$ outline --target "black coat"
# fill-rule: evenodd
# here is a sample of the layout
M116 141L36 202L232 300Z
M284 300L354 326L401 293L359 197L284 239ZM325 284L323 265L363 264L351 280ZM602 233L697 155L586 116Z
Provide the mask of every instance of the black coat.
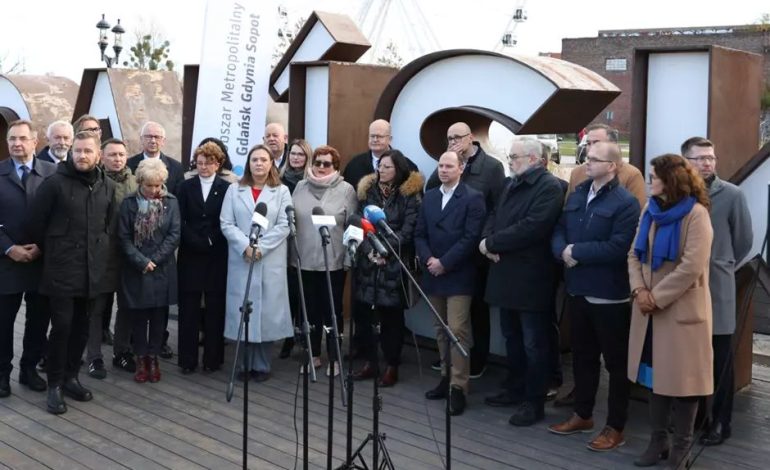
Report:
M479 148L468 170L467 168L461 177L461 181L476 190L483 194L486 205L487 214L491 213L497 202L505 181L505 173L502 163L497 159L486 154L477 141L473 143ZM434 189L441 185L436 168L430 177L426 186L426 190Z
M118 238L125 257L122 267L121 285L119 291L120 298L129 309L141 309L167 306L177 304L177 271L175 253L180 241L180 214L177 200L171 193L164 197L165 212L162 222L151 238L144 240L141 247L137 247L134 242L134 225L138 209L137 195L135 193L126 197L121 205L118 226ZM157 265L154 271L142 273L150 260Z
M553 300L553 284L555 272L550 247L551 235L560 215L563 201L563 193L558 179L540 167L530 170L516 180L508 179L493 213L488 217L483 233L488 251L500 255L500 262L490 264L485 299L488 303L502 308L526 311L547 311Z
M32 169L27 179L26 188L22 183L17 173L12 158L0 162L0 226L0 251L0 294L12 294L28 291L37 292L42 270L42 258L29 263L17 263L4 253L13 245L22 245L33 243L33 239L29 229L28 223L32 214L32 202L37 190L43 181L56 172L56 167L53 163L44 162L34 158L32 162Z
M182 183L177 197L180 211L181 235L178 256L179 292L214 292L224 294L226 289L228 246L220 226L220 215L222 204L230 183L219 177L215 177L206 201L203 200L200 178L196 176Z
M36 153L36 158L51 163L56 164L61 163L54 159L51 155L49 151L51 146L47 146ZM67 159L71 159L71 151L68 150Z
M164 163L168 171L168 177L166 183L167 191L176 196L181 185L184 180L184 170L181 163L161 152L160 157L159 157ZM127 160L127 166L131 169L133 174L136 175L138 166L144 158L144 153L140 153L133 156Z
M366 176L375 173L375 169L372 164L372 155L370 150L353 157L346 165L343 171L342 175L345 181L355 188L357 188L361 180ZM415 172L419 172L418 167L408 157L406 159L411 171Z
M386 215L388 224L400 239L401 256L404 261L414 256L414 236L421 199L423 180L420 174L415 170L399 188L394 190L387 200L383 200L374 174L364 177L358 185L359 213L368 205L375 205L382 208ZM372 249L368 242L364 241L359 248L356 263L356 300L365 304L387 307L403 307L405 303L405 295L400 264L393 257L388 257L386 265L378 267L369 261L368 254ZM394 248L398 249L397 242L389 239Z
M87 181L84 175L76 170L70 159L57 166L57 172L42 183L35 196L31 226L33 236L43 252L44 261L40 292L48 296L93 298L99 294L111 292L111 287L106 274L111 253L109 239L114 236L117 207L115 196L116 184L97 167L95 181Z

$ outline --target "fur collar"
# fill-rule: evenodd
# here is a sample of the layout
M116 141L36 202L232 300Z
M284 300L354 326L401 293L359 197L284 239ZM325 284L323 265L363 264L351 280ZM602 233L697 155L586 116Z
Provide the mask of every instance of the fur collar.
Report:
M424 186L424 180L421 174L417 171L412 171L407 179L403 182L399 188L399 192L405 197L412 196L421 192ZM376 182L377 173L372 173L362 178L357 187L357 196L360 201L365 201L367 198L367 193Z

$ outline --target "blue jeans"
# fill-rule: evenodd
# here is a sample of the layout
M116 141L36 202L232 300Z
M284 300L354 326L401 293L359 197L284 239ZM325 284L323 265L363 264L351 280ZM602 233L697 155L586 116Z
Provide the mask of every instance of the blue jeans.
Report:
M506 388L514 397L534 404L536 408L543 406L546 393L547 379L549 374L548 359L548 328L550 324L550 316L545 312L539 312L501 309L500 314L501 331L506 340L506 346L509 371L509 377L506 383Z

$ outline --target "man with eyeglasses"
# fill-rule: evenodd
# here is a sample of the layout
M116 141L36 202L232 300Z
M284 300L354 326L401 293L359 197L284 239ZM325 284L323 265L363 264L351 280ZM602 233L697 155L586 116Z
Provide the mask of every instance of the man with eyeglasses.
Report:
M620 185L627 189L635 196L641 207L644 207L647 201L646 187L643 176L639 169L630 164L621 161L617 174ZM604 124L593 124L586 127L586 153L590 150L591 146L599 142L612 142L617 143L618 139L618 131ZM574 192L576 187L588 179L586 164L582 163L571 171L567 197Z
M284 126L279 123L269 123L265 128L263 139L263 143L269 148L274 158L273 159L274 164L278 169L282 168L287 160L288 153L287 136Z
M470 187L482 193L484 197L487 215L493 210L505 179L505 173L501 162L495 158L487 155L476 140L469 126L463 122L456 122L447 129L447 151L452 151L458 154L464 163L461 181ZM470 379L476 379L481 377L486 368L490 341L490 330L489 307L484 300L484 295L489 267L489 260L478 252L474 258L476 269L476 286L471 305L471 313L473 344L470 354ZM440 186L437 167L429 179L426 188L430 190ZM440 368L440 360L432 366L436 369Z
M612 450L624 444L623 430L627 419L630 383L626 378L629 330L631 313L627 256L634 237L640 213L640 205L633 195L619 184L617 173L622 160L620 149L616 143L598 142L589 148L586 163L588 180L580 184L568 198L551 240L552 255L564 263L566 285L571 314L571 328L570 335L573 355L574 394L575 398L574 413L565 421L548 427L553 434L566 435L593 431L593 410L600 377L600 355L609 374L608 411L606 426L588 445L588 449L599 452Z
M714 355L714 393L710 405L710 426L708 432L701 437L701 444L708 446L719 445L731 436L731 423L734 389L734 353L731 346L736 327L736 297L735 274L737 267L749 253L753 244L752 221L745 196L738 187L719 178L716 171L717 158L714 145L710 140L702 137L690 137L681 146L682 155L699 171L706 183L711 201L710 215L714 234L709 269L709 286L711 293L713 320L712 344Z
M88 114L84 114L79 117L73 124L74 132L76 134L80 132L91 132L96 133L101 140L102 132L99 120L95 117Z
M10 158L0 163L0 249L3 255L0 259L0 398L9 396L11 392L10 383L14 345L14 323L23 298L26 302L26 319L23 340L23 352L20 361L19 382L35 391L46 391L46 382L37 373L35 366L43 356L50 313L47 298L37 293L42 269L41 250L33 241L27 223L31 214L30 204L42 182L56 172L56 165L33 157L38 138L29 121L20 120L9 123L7 142Z
M162 149L165 144L165 129L159 124L155 122L149 121L142 126L140 134L143 152L133 156L127 161L127 166L135 173L141 161L147 158L160 158L164 163L168 171L168 178L166 182L167 189L171 194L176 195L179 188L184 179L184 171L180 162L163 153Z
M57 164L62 162L67 159L74 135L73 126L67 121L60 120L52 123L48 126L46 134L48 145L41 150L37 155L42 160Z
M516 406L515 410L509 421L514 426L529 426L543 419L548 373L548 329L553 292L552 287L555 274L552 264L550 238L562 208L563 192L557 179L544 168L541 161L542 143L532 138L513 140L508 158L512 177L507 179L493 212L487 219L478 250L491 260L485 298L487 303L500 308L500 329L505 339L509 374L502 392L484 400L489 406Z

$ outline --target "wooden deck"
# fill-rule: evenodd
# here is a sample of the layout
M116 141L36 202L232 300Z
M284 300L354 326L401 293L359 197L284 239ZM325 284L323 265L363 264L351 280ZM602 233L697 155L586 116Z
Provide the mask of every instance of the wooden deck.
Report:
M32 392L17 383L17 369L12 374L12 397L0 399L0 468L110 469L115 468L154 469L237 468L241 466L242 388L238 385L232 403L225 402L226 372L183 376L173 360L162 362L163 380L156 384L136 384L129 373L112 370L111 361L107 361L108 378L94 381L83 370L80 380L94 392L94 401L82 404L68 399L69 412L58 417L45 411L45 393ZM568 411L547 406L546 421L527 429L518 429L506 423L511 410L486 407L482 401L486 393L493 392L504 371L492 367L482 379L472 382L473 389L466 414L453 419L453 469L606 469L633 468L632 461L646 446L648 431L645 403L632 402L626 434L627 444L616 452L600 455L584 449L589 435L558 437L547 432L546 425L567 416ZM384 407L381 417L381 430L387 434L386 444L397 469L442 469L444 425L442 403L424 401L423 392L436 384L439 376L427 366L436 356L434 351L422 351L423 374L419 374L415 348L407 346L399 385L383 391ZM296 361L275 359L273 379L261 384L249 384L249 467L259 469L294 468L296 454L301 458L293 423L295 410L298 436L301 441L301 396L294 398L298 385L298 369ZM770 369L754 366L754 384L736 398L733 438L720 447L704 449L694 468L711 469L766 468L770 453ZM327 380L320 368L319 381L310 387L310 468L323 468L326 462ZM354 449L371 427L371 384L356 384ZM337 399L334 418L334 464L341 463L345 452L345 412ZM597 421L602 424L606 411L606 388L601 389L596 412ZM15 326L17 354L13 364L18 365L23 317L22 313ZM111 358L111 348L104 346L105 357Z

